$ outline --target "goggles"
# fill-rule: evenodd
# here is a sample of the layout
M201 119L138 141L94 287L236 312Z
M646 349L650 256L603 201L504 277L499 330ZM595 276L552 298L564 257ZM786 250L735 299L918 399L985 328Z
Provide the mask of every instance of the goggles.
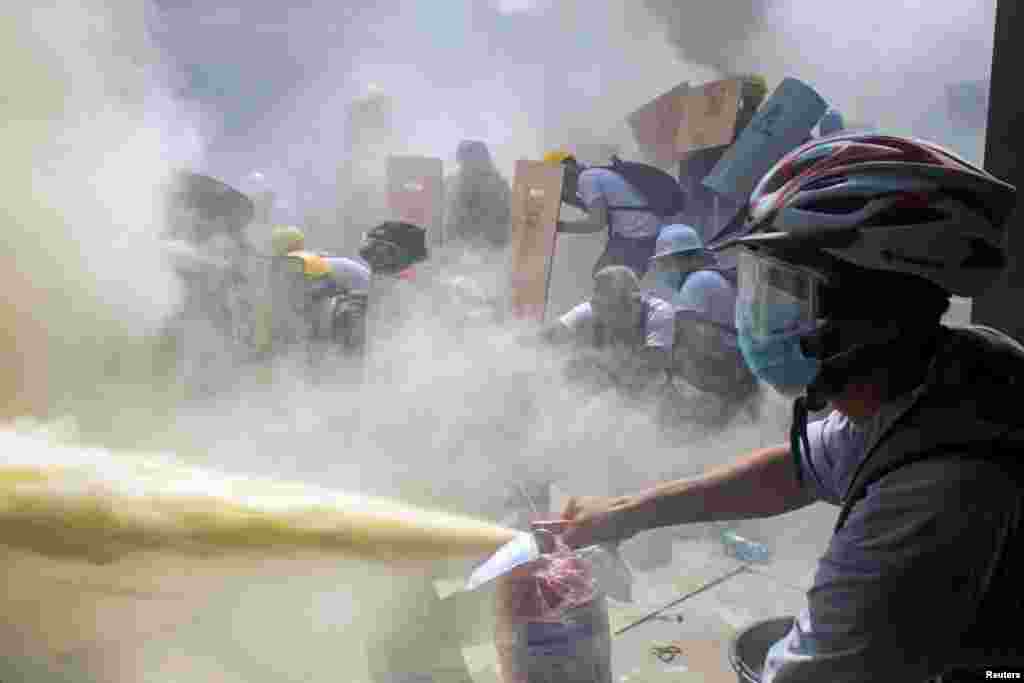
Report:
M823 316L823 289L828 280L819 273L766 256L747 248L740 248L738 256L738 288L737 307L743 318L743 326L754 342L765 342L783 335L801 335L816 331Z

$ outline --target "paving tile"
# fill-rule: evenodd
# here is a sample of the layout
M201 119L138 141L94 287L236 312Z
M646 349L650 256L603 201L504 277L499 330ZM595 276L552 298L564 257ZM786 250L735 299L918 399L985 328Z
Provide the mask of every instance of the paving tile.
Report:
M676 641L700 641L717 645L718 652L724 655L736 632L724 621L714 614L699 614L684 610L686 614L682 623L659 621L649 621L613 638L612 660L613 680L640 683L667 681L678 681L682 683L700 680L736 680L730 674L727 660L723 655L716 665L709 667L715 672L721 674L722 678L698 676L692 665L687 668L685 656L679 661L664 663L658 660L651 651L652 646L663 645Z

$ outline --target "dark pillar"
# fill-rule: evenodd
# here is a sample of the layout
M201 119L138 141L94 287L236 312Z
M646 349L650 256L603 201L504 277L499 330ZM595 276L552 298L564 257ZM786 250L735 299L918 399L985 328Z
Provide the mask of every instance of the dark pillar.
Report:
M983 295L973 299L972 322L992 326L1008 333L1020 340L1024 340L1024 316L1021 312L1021 298L1024 293L1024 214L1021 209L1021 195L1024 191L1024 107L1019 92L1020 66L1024 61L1024 42L1019 39L1024 33L1024 21L1017 0L999 0L997 8L989 110L986 137L985 168L996 176L1018 187L1018 206L1007 227L1007 247L1009 254L1009 269L1001 281Z

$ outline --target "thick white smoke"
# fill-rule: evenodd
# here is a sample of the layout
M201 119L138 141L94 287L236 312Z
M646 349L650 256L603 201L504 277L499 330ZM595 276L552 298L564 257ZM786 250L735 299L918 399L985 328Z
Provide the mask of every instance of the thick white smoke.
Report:
M177 282L158 256L157 240L162 228L159 189L176 167L196 164L234 184L257 169L266 185L304 198L300 188L314 188L305 208L327 214L337 209L337 172L345 142L344 112L359 88L376 81L402 105L397 144L407 152L451 158L461 137L487 139L502 170L575 137L629 146L623 116L679 82L710 80L722 69L762 72L772 81L791 74L810 82L852 118L910 128L939 104L942 79L985 77L991 20L985 6L965 4L962 21L923 20L927 8L877 6L878 26L860 5L845 10L796 0L742 18L708 5L684 24L705 42L681 54L665 38L662 13L618 0L604 3L465 2L434 13L322 3L250 24L252 6L180 7L162 12L162 27L181 44L161 46L167 56L191 49L196 61L235 60L238 75L282 86L242 120L216 108L243 108L258 96L185 104L156 83L182 65L159 65L160 53L144 39L144 5L126 0L18 8L0 30L10 52L0 67L15 93L3 135L12 198L4 225L19 276L15 285L43 292L32 317L45 321L58 388L94 358L82 351L115 336L138 336L159 326L178 304ZM391 337L375 344L365 383L308 369L301 356L282 359L270 373L257 366L238 366L239 387L159 413L150 408L170 387L133 395L131 403L97 385L89 408L104 415L110 443L148 431L146 443L222 469L291 478L489 516L501 516L514 481L552 479L565 491L596 494L634 490L666 476L688 474L784 436L785 405L772 401L763 421L716 436L657 433L648 411L607 396L588 400L561 380L561 357L518 344L522 328L454 321L469 309L428 298L410 301ZM349 675L333 644L358 640L382 591L348 570L343 576L317 574L315 599L277 576L262 583L236 583L210 599L207 624L179 634L173 643L195 661L217 662L250 682L260 676ZM504 262L462 265L495 297L504 285ZM364 621L349 629L361 612L350 596L358 591L369 602ZM115 380L144 383L146 369L127 369ZM584 293L588 271L562 275ZM155 653L140 667L163 671ZM704 58L717 44L731 47L717 58Z
M990 72L996 3L992 0L952 0L938 4L922 2L885 3L880 0L827 6L810 0L761 0L711 5L650 0L645 3L660 20L665 33L681 54L725 72L750 72L764 75L772 86L787 75L806 81L842 112L848 123L873 125L892 132L928 138L947 145L976 162L983 161L984 130L969 129L955 123L947 113L946 86L965 81L987 81Z

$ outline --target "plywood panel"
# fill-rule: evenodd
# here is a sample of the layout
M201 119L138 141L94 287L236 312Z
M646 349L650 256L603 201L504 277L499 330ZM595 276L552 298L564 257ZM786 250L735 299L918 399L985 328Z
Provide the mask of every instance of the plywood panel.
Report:
M394 219L414 224L426 229L429 242L435 245L442 243L444 194L443 187L443 161L438 158L415 156L389 156L387 163L388 202Z
M527 318L542 321L544 317L555 244L556 228L560 210L563 172L561 167L537 161L519 160L515 166L512 203L512 232L510 277L512 314L518 318Z

